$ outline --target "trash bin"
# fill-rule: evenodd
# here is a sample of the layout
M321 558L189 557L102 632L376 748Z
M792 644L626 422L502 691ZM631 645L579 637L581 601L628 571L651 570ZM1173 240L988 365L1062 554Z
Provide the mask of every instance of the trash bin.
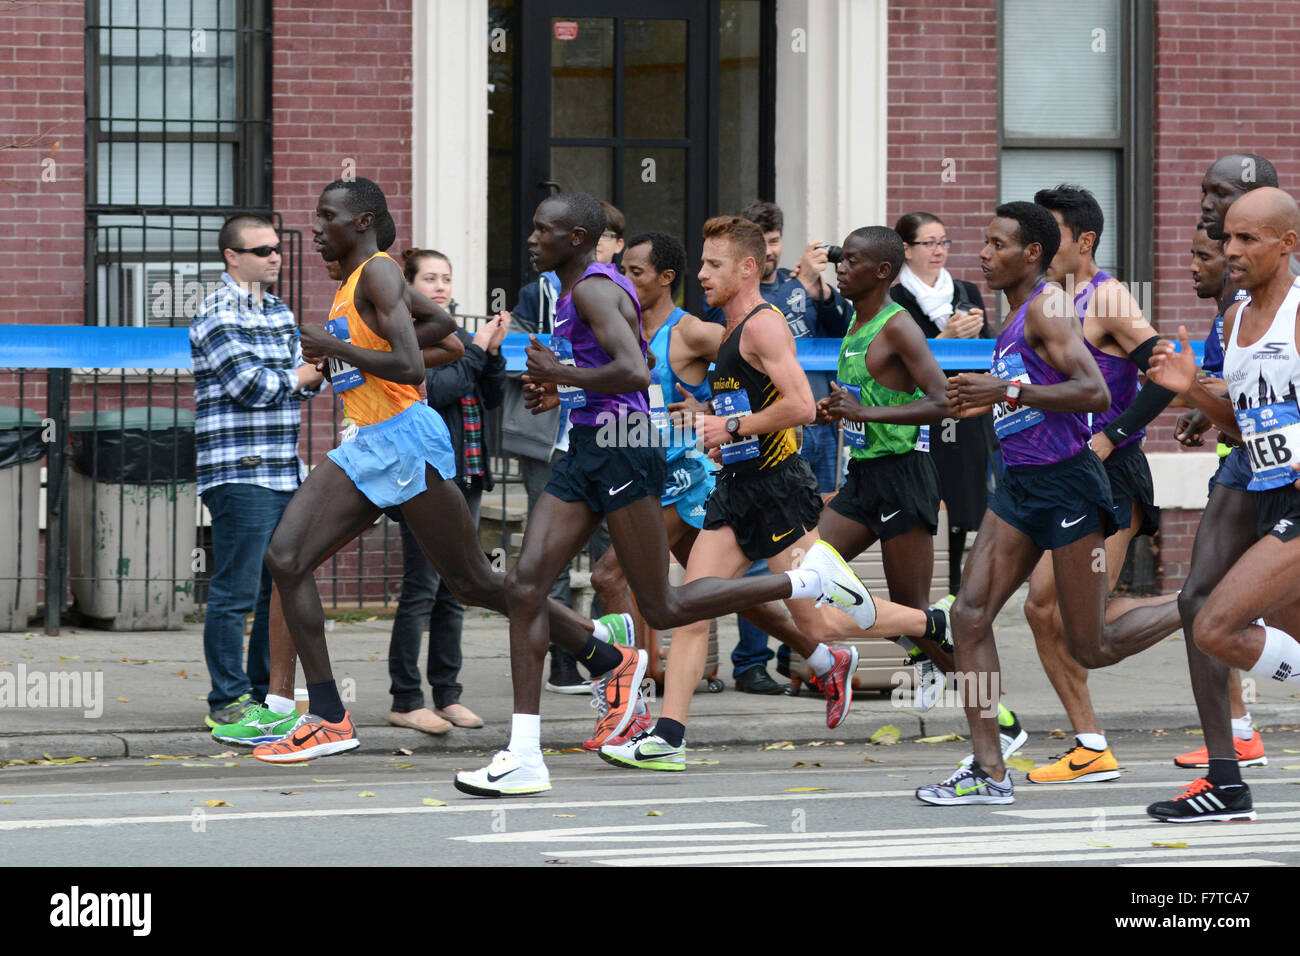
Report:
M31 410L0 406L0 538L17 546L0 548L0 631L25 630L29 620L38 610L37 592L39 575L40 539L41 468L46 449L41 417Z
M179 629L194 606L196 519L194 416L188 410L159 407L134 407L74 415L69 425L72 466L68 478L69 585L79 612L111 630Z

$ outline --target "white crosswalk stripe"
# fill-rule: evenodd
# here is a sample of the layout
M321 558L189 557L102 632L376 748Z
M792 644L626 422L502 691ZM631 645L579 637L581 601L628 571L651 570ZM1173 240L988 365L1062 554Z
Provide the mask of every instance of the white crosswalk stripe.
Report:
M1259 805L1267 814L1259 822L1239 826L1204 824L1177 826L1151 821L1141 810L1130 807L1104 808L1104 826L1097 826L1091 810L1003 811L1021 816L1034 815L1053 819L1013 821L990 816L985 823L947 827L918 827L802 833L775 832L743 821L525 830L455 837L467 842L537 845L541 856L617 866L951 866L1103 862L1122 865L1273 865L1261 856L1300 852L1297 836L1300 802Z

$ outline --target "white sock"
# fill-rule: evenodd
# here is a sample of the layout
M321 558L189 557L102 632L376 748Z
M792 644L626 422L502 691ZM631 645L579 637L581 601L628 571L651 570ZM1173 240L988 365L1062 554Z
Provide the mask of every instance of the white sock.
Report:
M831 670L834 665L834 658L829 647L823 643L819 643L808 659L809 665L818 677L822 677Z
M264 706L269 710L277 714L287 714L296 711L296 706L293 700L275 695L268 694L264 702Z
M512 715L510 742L507 749L516 756L529 762L541 761L540 740L540 715L516 713Z
M1260 657L1248 672L1255 677L1283 682L1300 683L1300 645L1287 633L1277 628L1265 625L1265 646Z
M592 620L595 627L594 636L599 640L608 643L612 641L613 636L608 627L599 620Z
M1232 718L1232 727L1234 736L1239 739L1249 741L1254 737L1253 719L1248 711L1242 718Z
M1104 751L1108 747L1105 734L1076 734L1076 739L1079 744L1091 750L1098 751Z
M790 578L792 590L791 599L818 598L823 592L820 575L814 569L801 567L784 572Z

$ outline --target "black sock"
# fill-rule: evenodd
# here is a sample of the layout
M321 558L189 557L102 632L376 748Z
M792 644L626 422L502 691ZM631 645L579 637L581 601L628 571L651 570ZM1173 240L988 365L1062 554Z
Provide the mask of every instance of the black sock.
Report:
M950 570L949 571L949 592L956 594L960 587L962 572L962 559L965 547L966 537L966 530L950 528L948 533Z
M576 658L590 673L592 677L598 677L612 670L620 664L623 658L622 654L612 645L598 639L594 635L590 635L585 646Z
M653 732L674 748L682 746L684 738L684 725L674 720L661 717L657 722Z
M1234 758L1210 758L1208 771L1206 777L1213 786L1228 786L1241 785L1243 782L1238 761Z
M308 683L307 687L309 694L309 706L310 712L328 722L336 723L342 720L346 712L341 700L334 680L315 683Z

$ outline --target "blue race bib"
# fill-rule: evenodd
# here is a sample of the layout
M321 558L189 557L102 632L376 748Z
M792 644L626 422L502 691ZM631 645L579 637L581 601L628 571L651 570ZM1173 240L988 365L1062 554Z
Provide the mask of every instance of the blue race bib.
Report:
M715 411L719 417L726 419L733 417L742 418L750 416L752 412L748 396L744 389L717 393L713 398ZM747 436L721 445L721 460L724 465L735 464L758 457L759 453L759 436Z
M337 394L365 384L365 374L353 365L331 356L327 359L332 390ZM350 343L350 336L346 317L328 320L324 326L326 331L337 338Z
M999 440L1038 424L1044 420L1044 413L1040 410L1023 406L1012 409L1004 402L994 404L993 410L995 431ZM1026 385L1031 383L1022 358L1017 352L994 360L992 367L992 374L1001 379Z
M557 393L561 407L568 409L580 408L586 406L586 399L585 390L575 386L558 384ZM550 341L550 347L560 364L570 367L577 367L573 352L572 343L569 339L553 335Z
M841 419L844 443L848 448L865 449L869 444L865 429L866 422ZM836 384L843 390L851 394L855 401L861 404L861 387L836 381Z
M1252 478L1248 486L1249 491L1263 491L1285 486L1300 478L1300 474L1291 467L1300 457L1300 410L1295 401L1270 404L1258 408L1236 409L1235 415L1252 468Z

